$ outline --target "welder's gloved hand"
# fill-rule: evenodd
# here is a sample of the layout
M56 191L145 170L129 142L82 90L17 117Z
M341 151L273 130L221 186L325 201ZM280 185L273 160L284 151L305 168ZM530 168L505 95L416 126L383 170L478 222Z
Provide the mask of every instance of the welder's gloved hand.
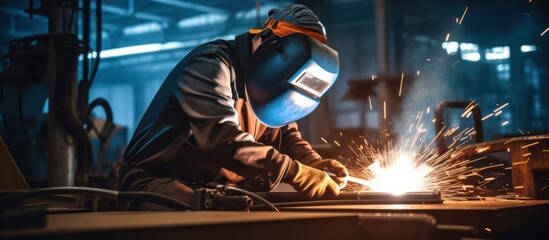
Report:
M336 160L330 159L315 159L315 160L304 163L311 167L330 173L330 177L337 183L340 189L344 188L347 184L348 171L345 166Z
M327 173L322 171L302 164L297 161L293 161L291 173L288 173L293 176L286 182L289 184L297 191L305 194L311 198L316 198L324 196L337 196L339 193L339 186Z

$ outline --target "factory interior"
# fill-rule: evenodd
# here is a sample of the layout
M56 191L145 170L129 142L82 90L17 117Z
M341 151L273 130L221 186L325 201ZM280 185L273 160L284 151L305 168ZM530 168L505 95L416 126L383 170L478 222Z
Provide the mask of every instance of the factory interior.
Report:
M0 239L368 239L549 239L549 54L549 0L510 0L488 1L458 0L13 0L1 0L0 13ZM311 197L288 174L302 174L307 164L289 154L273 145L271 152L253 152L247 144L234 154L286 156L300 170L290 167L277 179L267 172L268 178L245 177L249 170L219 156L225 149L208 148L198 161L219 163L212 178L230 170L246 184L205 184L187 185L197 172L190 169L169 169L177 176L169 179L191 189L183 202L176 193L151 187L122 188L129 177L120 174L139 169L128 160L137 155L135 148L152 145L172 152L223 137L226 118L212 127L214 136L200 139L199 126L206 119L190 120L190 134L176 127L158 130L159 134L174 135L187 146L166 140L163 147L145 143L141 132L151 113L169 110L156 108L165 85L186 57L198 55L193 49L218 39L234 48L240 35L259 28L263 39L266 26L275 28L262 44L251 55L251 66L244 78L251 111L268 130L281 128L280 134L293 134L286 123L273 127L260 117L253 98L255 72L262 70L259 79L275 78L278 62L262 59L266 43L277 45L273 54L292 55L288 39L297 34L309 45L297 45L308 60L335 79L318 94L309 92L294 81L284 77L282 85L318 105L296 120L301 136L320 157L344 166L347 173L337 194ZM326 46L306 32L281 36L274 30L287 26L284 19L268 26L272 11L292 4L302 4L314 12L325 30ZM182 94L202 94L200 82L183 86L185 75L181 74L170 96L186 109L191 105ZM319 56L321 50L335 55L335 72L322 69L328 56ZM309 167L336 185L339 175ZM251 186L276 179L268 190L256 190ZM161 211L121 207L130 202L129 206L161 206ZM253 166L266 172L274 163L264 161ZM249 143L258 148L269 144L257 137ZM270 111L278 117L294 110L288 106L283 112ZM209 105L201 105L199 111L209 112ZM190 162L181 154L175 161ZM225 85L210 86L220 92ZM182 114L197 116L193 109ZM180 112L173 112L175 123ZM154 169L147 177L156 177ZM221 104L219 99L204 97Z

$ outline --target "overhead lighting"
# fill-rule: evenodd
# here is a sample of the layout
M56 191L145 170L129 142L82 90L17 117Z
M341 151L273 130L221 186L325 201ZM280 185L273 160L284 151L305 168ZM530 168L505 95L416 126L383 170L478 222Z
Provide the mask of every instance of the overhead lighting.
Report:
M528 52L533 52L537 50L537 47L534 45L521 45L521 52L525 53Z
M471 52L467 53L462 53L461 55L461 59L468 61L472 61L476 62L480 60L481 58L481 57L480 53L476 52Z
M158 32L162 30L162 25L156 22L150 22L148 23L139 24L135 25L126 27L123 30L124 35L136 35L141 34L154 32Z
M235 18L240 20L245 19L253 19L257 17L257 10L256 8L252 8L248 10L243 10L236 13ZM259 14L261 18L267 16L269 10L277 8L286 4L276 5L271 3L267 3L267 4L261 6L259 10Z
M467 61L471 61L476 62L480 60L481 56L479 52L479 48L478 44L472 43L460 43L459 46L460 51L461 55L461 59Z
M235 35L233 34L227 34L229 35L218 36L211 38L206 38L194 40L182 41L175 41L163 43L155 43L116 48L101 51L100 55L102 59L109 58L125 56L137 54L149 53L152 52L170 50L194 47L200 44L210 41L214 39L234 39ZM95 52L89 54L89 57L96 57L97 53Z
M449 56L450 55L454 55L458 52L460 44L459 43L454 41L449 41L451 42L443 42L442 44L442 48L446 50Z
M459 47L462 52L471 51L478 51L479 47L477 44L471 43L460 43L460 45Z
M211 25L225 22L228 18L227 14L213 13L209 14L205 14L187 18L183 19L180 20L177 24L178 28L186 28L202 26L207 25Z
M190 46L194 46L200 43L196 39L195 41L177 42L157 43L138 45L126 47L110 49L101 51L101 58L108 58L124 56L136 54L139 54L152 52L166 50L176 49ZM96 52L92 53L95 57Z
M485 52L485 58L488 60L498 60L509 59L510 57L510 47L508 46L497 46L499 47L494 47L490 49L486 49Z

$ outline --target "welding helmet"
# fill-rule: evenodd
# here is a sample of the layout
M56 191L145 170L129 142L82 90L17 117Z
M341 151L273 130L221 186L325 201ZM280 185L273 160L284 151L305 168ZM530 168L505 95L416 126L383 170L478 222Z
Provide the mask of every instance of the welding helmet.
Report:
M326 45L324 35L304 29L286 22L267 19L266 28L261 30L262 43L251 56L245 76L245 91L253 113L262 123L270 127L280 127L300 119L308 115L319 105L321 96L334 84L339 72L339 66L338 53ZM287 35L277 30L289 31ZM288 27L279 26L286 23Z

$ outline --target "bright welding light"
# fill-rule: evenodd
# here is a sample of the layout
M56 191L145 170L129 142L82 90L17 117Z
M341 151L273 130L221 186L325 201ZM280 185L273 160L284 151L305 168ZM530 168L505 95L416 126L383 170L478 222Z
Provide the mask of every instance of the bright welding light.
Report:
M408 192L425 190L425 178L433 169L425 164L419 164L415 163L413 154L403 153L398 153L396 160L379 159L369 166L368 169L371 173L373 177L372 179L368 181L368 186L372 191L383 192L387 192L398 195Z

